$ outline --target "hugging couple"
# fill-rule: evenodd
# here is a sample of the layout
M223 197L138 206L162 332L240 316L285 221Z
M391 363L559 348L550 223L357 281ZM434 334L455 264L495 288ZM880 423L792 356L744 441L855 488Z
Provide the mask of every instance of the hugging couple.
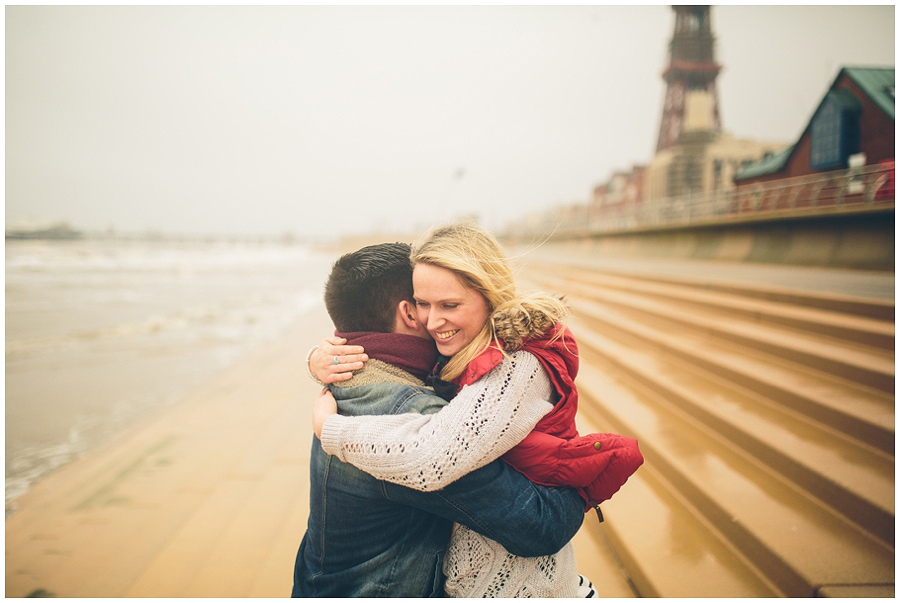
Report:
M472 225L460 224L435 229L414 247L400 243L374 245L340 257L334 265L325 287L325 304L337 331L310 351L307 361L311 377L328 386L314 403L309 521L295 561L293 597L591 597L597 595L590 581L578 573L571 539L580 527L585 513L611 497L644 460L634 439L612 434L579 435L576 429L578 347L565 322L569 311L561 299L544 293L520 294L501 246L492 235Z

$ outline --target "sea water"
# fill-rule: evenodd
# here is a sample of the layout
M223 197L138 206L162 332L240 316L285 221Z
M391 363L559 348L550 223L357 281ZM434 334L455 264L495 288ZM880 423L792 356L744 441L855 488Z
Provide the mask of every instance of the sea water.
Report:
M321 304L324 281L333 258L301 245L270 242L186 242L151 240L6 241L6 391L6 507L9 515L12 501L50 471L74 459L140 417L178 401L186 391L227 366L260 343L277 338L315 304Z

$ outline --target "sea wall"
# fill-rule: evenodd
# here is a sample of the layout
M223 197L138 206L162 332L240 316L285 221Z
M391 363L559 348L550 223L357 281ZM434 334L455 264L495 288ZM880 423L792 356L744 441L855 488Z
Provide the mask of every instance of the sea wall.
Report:
M561 249L570 248L603 256L665 257L679 259L699 259L861 269L866 270L893 271L895 259L894 210L875 213L846 215L830 215L801 219L674 227L627 232L557 236L544 243Z

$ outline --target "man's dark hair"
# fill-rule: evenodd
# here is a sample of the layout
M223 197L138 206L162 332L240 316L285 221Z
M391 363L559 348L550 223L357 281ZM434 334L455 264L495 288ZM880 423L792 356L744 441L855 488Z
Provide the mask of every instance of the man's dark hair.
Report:
M327 310L337 330L344 332L372 331L385 333L394 331L395 310L401 300L413 302L412 267L410 260L410 245L403 243L384 243L361 248L357 251L343 255L334 264L326 284L324 298Z

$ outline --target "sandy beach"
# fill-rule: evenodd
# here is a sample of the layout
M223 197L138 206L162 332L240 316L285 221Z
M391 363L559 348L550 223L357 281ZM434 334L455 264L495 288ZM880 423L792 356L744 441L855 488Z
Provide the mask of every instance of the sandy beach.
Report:
M303 364L306 349L331 324L322 308L310 313L280 340L261 347L189 394L183 402L144 420L99 449L53 473L17 500L18 511L6 521L6 596L22 597L40 590L61 597L130 597L159 596L250 597L286 596L290 594L293 557L305 527L308 494L309 406L318 389L305 375Z
M322 306L306 314L282 339L265 344L189 393L182 402L145 418L99 448L49 475L16 501L17 511L6 520L6 596L109 597L284 597L290 594L294 556L305 529L308 505L308 456L311 436L310 406L318 387L306 377L303 361L310 344L320 339L330 323ZM606 596L630 596L624 582L586 533L596 519L590 515L576 540L579 564Z

